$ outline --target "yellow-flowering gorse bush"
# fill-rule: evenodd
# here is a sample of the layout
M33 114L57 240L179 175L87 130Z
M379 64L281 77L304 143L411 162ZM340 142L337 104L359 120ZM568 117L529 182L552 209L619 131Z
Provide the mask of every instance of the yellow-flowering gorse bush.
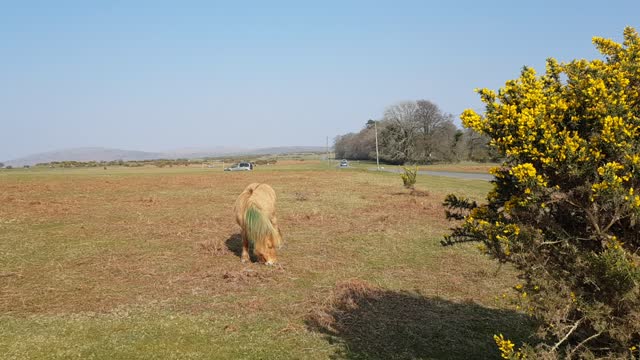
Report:
M504 156L504 164L494 170L494 188L488 195L486 204L478 206L451 195L445 203L450 209L448 216L464 221L444 240L445 244L467 241L480 241L484 252L502 262L512 263L521 271L531 312L541 323L538 336L543 341L533 349L540 356L598 356L629 358L640 341L640 138L640 37L633 28L625 28L623 44L596 37L594 43L603 56L603 60L575 60L564 64L548 58L545 74L539 75L531 68L523 68L520 78L508 81L498 92L486 89L477 90L486 106L484 115L468 109L461 116L464 125L490 137L492 146ZM515 351L501 348L503 355Z
M416 165L413 169L408 167L403 167L404 172L400 175L403 182L404 187L408 189L414 189L416 182L418 168Z

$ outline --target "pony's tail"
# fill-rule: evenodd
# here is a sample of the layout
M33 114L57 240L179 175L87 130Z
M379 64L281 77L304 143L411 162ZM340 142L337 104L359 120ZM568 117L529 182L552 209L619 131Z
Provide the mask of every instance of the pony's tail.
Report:
M277 229L275 229L268 218L263 214L253 205L249 205L245 214L245 221L247 238L257 249L265 246L264 242L267 236L272 236L274 242L274 246L279 247L281 242L281 237Z

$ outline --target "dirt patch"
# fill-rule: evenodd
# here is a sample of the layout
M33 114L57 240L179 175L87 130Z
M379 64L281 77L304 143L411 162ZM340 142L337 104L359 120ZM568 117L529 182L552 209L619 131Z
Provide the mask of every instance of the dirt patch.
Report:
M306 192L300 192L296 191L295 193L294 191L294 196L295 200L300 201L305 201L309 200L309 194Z
M243 282L255 280L262 281L268 280L269 278L259 272L255 270L249 269L245 269L240 271L225 271L222 276L223 279L228 282Z
M412 189L409 194L413 196L421 197L425 197L430 195L431 194L427 191L415 189Z

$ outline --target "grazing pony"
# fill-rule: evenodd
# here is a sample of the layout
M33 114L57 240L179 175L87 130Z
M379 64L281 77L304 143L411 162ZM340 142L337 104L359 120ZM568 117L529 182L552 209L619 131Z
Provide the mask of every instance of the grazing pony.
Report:
M241 228L242 244L243 245L241 259L243 263L249 261L249 243L253 244L253 250L259 262L269 265L277 263L276 253L276 249L282 245L283 241L280 231L278 227L275 212L276 195L273 189L268 184L252 183L246 187L244 191L239 195L235 203L234 210L236 217L236 221Z

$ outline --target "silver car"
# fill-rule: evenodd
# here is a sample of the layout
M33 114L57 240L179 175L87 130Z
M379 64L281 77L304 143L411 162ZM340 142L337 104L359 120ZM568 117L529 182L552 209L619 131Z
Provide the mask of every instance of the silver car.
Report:
M223 169L226 171L249 171L253 169L253 165L251 163L247 162L241 162L239 163L234 165L230 167Z

